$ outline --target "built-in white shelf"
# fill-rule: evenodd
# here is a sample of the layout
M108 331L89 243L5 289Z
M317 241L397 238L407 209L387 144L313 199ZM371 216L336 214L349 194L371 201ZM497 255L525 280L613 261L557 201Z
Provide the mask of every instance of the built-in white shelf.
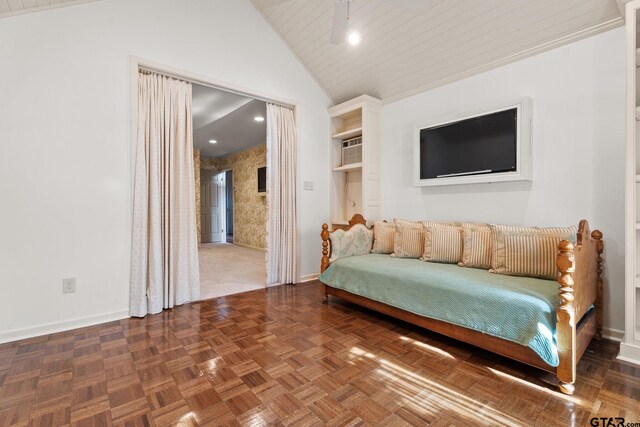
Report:
M360 170L362 169L362 164L360 161L359 163L355 163L342 166L333 168L334 173L335 172L346 172Z
M619 358L625 361L640 364L640 199L638 195L640 179L640 112L638 96L640 88L640 51L637 36L640 31L640 22L638 13L640 9L640 0L619 1L625 8L627 78L626 85L626 109L627 123L626 132L627 144L626 159L631 160L627 162L626 186L625 197L626 201L625 228L625 291L624 306L625 326L624 336L620 346Z
M362 135L363 131L362 127L357 127L359 128L356 128L337 133L332 136L333 139L342 139L342 140L360 136Z
M348 225L348 221L355 214L360 214L369 222L381 219L381 203L380 199L381 189L381 119L382 101L367 95L363 95L329 108L329 122L330 126L329 153L330 188L329 195L329 218L334 220L328 225L331 227ZM345 155L344 140L361 137L361 157ZM357 162L343 165L343 160ZM346 147L347 151L355 147Z

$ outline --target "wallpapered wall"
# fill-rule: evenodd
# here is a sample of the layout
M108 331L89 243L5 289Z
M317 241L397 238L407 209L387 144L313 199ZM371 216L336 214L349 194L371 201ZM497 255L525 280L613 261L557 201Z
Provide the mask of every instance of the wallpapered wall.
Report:
M233 171L233 205L233 215L234 243L264 249L266 244L267 204L266 197L257 195L257 168L266 164L266 143L244 151L220 158L200 158L200 153L194 150L194 167L196 171L196 210L199 242L201 238L200 231L200 169L223 171L230 169Z

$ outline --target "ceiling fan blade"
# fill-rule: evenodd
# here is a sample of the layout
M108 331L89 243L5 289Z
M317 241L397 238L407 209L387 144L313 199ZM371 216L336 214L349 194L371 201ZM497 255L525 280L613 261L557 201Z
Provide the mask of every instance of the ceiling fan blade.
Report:
M335 6L333 23L331 35L331 39L330 40L332 44L339 44L344 42L346 35L348 27L349 9L349 0L340 0L336 2Z
M291 0L254 0L255 2L260 3L262 7L268 8L283 4Z

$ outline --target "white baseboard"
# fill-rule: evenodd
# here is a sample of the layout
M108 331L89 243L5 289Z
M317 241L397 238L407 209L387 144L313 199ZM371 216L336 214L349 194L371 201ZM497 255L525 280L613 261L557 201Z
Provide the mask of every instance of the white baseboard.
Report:
M128 309L98 315L50 323L4 332L0 332L0 344L49 334L53 333L66 331L78 328L95 325L121 319L130 318Z
M621 343L620 348L620 352L616 359L640 365L640 347L631 345L625 343Z
M622 342L624 335L624 331L610 328L607 328L603 327L602 333L602 337L610 340L618 342Z
M320 273L315 273L317 274L312 274L300 276L298 283L302 283L315 280L319 278Z

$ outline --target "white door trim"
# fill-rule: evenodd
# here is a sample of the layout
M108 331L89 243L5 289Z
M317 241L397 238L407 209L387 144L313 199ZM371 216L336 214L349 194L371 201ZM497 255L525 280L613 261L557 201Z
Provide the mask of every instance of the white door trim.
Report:
M201 223L201 243L226 243L226 181L225 172L219 172L207 171L204 173L201 172L200 189L201 194L200 201L201 213L200 217ZM215 196L212 191L215 185ZM219 229L218 233L214 229ZM217 221L213 220L217 217Z

